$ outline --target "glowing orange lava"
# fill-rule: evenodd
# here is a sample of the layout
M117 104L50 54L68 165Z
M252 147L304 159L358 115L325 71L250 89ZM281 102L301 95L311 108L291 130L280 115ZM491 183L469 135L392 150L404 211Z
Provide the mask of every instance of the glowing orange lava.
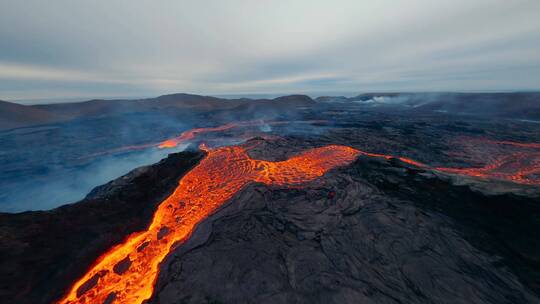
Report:
M454 174L464 175L481 178L505 180L521 184L536 185L540 185L540 143L528 143L494 140L481 137L463 137L458 139L457 143L462 145L463 150L466 155L477 161L483 161L485 165L477 167L460 168L440 167L430 168L443 172Z
M506 156L503 156L488 164L482 167L476 168L451 168L441 167L433 168L436 170L448 173L484 178L499 179L511 181L522 184L536 185L540 185L540 153L514 153Z
M305 124L322 123L327 121L319 120L297 121L273 121L256 120L252 121L242 121L234 123L230 123L223 125L215 127L205 128L199 128L191 129L180 134L180 136L167 140L157 145L160 148L171 148L175 147L179 144L184 143L195 138L199 134L215 132L223 131L235 128L246 127L262 126L266 125L269 126L282 125L294 123L299 124Z
M540 153L515 153L500 157L482 167L476 168L462 168L440 167L434 167L414 160L409 158L359 151L359 154L367 156L388 159L396 158L403 162L420 168L455 174L482 178L504 180L510 181L521 184L532 185L540 185Z
M181 135L175 138L167 140L163 142L158 145L159 148L171 148L175 147L179 144L195 138L195 136L201 133L215 132L222 131L234 128L240 126L236 123L231 123L220 126L209 128L199 128L191 129L182 133Z
M314 180L333 168L351 163L361 152L350 147L333 145L306 151L285 161L275 162L251 159L245 149L238 146L220 148L209 151L207 156L193 169L182 178L173 194L160 204L147 231L131 234L124 243L113 248L101 256L87 273L73 285L70 291L59 303L132 303L140 303L151 297L158 272L159 264L176 245L186 240L192 232L195 225L217 209L249 183L257 182L269 185L293 186Z

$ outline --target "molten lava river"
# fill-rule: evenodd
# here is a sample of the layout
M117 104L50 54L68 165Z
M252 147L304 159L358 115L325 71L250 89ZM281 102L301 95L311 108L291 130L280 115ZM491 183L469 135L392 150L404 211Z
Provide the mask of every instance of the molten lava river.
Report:
M240 190L248 184L254 182L282 186L293 186L314 180L333 168L351 163L361 152L346 146L332 145L306 151L285 161L275 162L251 159L244 148L239 146L224 147L209 151L207 156L194 168L182 178L174 192L160 204L147 230L130 235L125 242L113 248L101 256L87 273L73 285L69 293L58 303L140 303L151 297L159 269L159 265L172 249L189 237L193 230L194 226L230 199Z

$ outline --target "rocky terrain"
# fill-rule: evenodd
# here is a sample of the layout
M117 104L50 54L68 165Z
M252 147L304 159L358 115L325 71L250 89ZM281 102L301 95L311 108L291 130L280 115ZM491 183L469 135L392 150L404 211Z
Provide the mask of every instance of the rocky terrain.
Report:
M538 195L518 196L513 194L491 195L472 190L469 186L455 185L450 177L419 169L395 159L388 160L362 156L350 166L334 170L319 180L299 188L275 187L251 184L213 215L200 224L187 242L171 253L162 266L152 303L252 303L256 302L321 303L426 303L536 303L540 288L540 245L534 233L539 229L540 200ZM83 201L47 212L31 212L1 215L1 245L2 297L18 303L46 303L62 294L72 281L82 273L101 252L120 241L130 232L144 228L157 204L170 192L176 182L202 155L188 152L172 155L155 166L138 169L126 176L96 189ZM314 140L301 147L293 138L283 138L277 142L254 139L258 143L250 153L258 159L279 160L307 147L325 144Z
M0 296L4 303L49 303L61 296L74 280L82 275L98 256L112 246L121 242L129 233L144 229L148 224L158 204L173 191L181 177L203 157L203 153L193 152L183 152L171 156L159 163L152 166L139 168L120 178L95 189L83 200L71 205L65 205L54 210L26 212L16 214L0 213Z
M250 104L241 99L216 109L210 104L223 102L218 99L201 104L196 116L190 109L191 125L215 127L241 118L270 117L280 123L258 123L249 127L222 129L218 132L198 133L189 143L194 147L201 143L216 146L243 143L252 158L273 161L285 160L305 150L330 145L344 145L364 152L352 164L334 169L315 181L292 187L250 183L197 226L187 241L177 246L160 265L151 303L538 303L540 299L540 242L535 234L540 228L540 124L534 123L534 110L521 117L511 108L508 115L486 116L454 111L445 103L446 108L418 106L418 96L379 94L348 99L339 97L312 99L306 96L292 96ZM177 186L179 180L205 156L204 152L191 150L172 154L156 164L139 168L92 190L83 200L50 210L0 214L0 297L7 303L50 303L60 298L95 262L99 256L134 232L145 230L158 206ZM146 158L156 147L137 149L178 134L177 123L163 120L158 112L122 113L122 108L111 110L109 104L92 102L84 107L96 115L88 119L7 131L0 135L4 149L0 153L2 181L26 179L25 191L31 192L35 181L46 183L76 171L87 171L94 162L108 156L112 165L134 155ZM157 98L164 109L176 107L178 95ZM184 96L183 109L197 105L202 97ZM73 115L78 106L55 108L55 115ZM123 124L138 132L135 136L122 137ZM145 118L140 125L134 126L130 117ZM381 98L401 98L397 106ZM90 291L94 283L91 279L80 292ZM530 104L529 96L513 96ZM50 191L51 199L57 199L56 192Z
M0 130L17 128L32 125L44 124L56 121L60 121L61 119L52 114L42 110L31 107L0 100Z
M141 113L151 113L169 118L177 116L184 118L188 112L191 116L205 113L213 113L217 116L221 115L234 116L242 117L255 116L269 112L282 112L292 106L310 106L315 103L312 99L304 95L295 95L285 96L273 99L249 99L245 98L235 99L228 99L188 94L171 94L152 98L129 100L92 100L80 102L33 105L27 106L0 100L0 130L35 126L40 125L108 116L116 116L131 115Z

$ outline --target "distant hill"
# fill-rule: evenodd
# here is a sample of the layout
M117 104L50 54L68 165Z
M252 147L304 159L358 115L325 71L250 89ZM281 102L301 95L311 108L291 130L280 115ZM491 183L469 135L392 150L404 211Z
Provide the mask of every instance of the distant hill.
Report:
M540 119L540 93L484 93L480 94L476 93L457 93L453 94L445 94L430 98L430 102L419 104L416 111L435 111L471 115L488 116L510 118L533 119Z
M62 117L44 110L30 106L27 106L0 100L0 129L9 129L27 126L30 125L43 124L62 120Z
M285 96L273 99L229 99L189 94L171 94L152 98L132 100L92 100L81 102L48 104L28 106L7 102L0 103L0 130L38 125L42 124L110 115L118 115L139 112L157 112L168 113L178 111L206 112L225 111L236 112L232 114L250 115L266 112L280 112L299 107L316 105L314 101L306 95L295 95Z
M437 112L450 114L537 120L540 120L540 93L530 92L518 93L367 93L349 98L341 96L323 96L314 100L305 95L291 95L270 99L251 99L245 98L229 99L189 94L176 94L164 95L154 98L130 100L91 100L83 102L50 104L27 106L0 100L0 130L73 120L112 115L121 115L131 113L146 113L150 112L171 114L191 112L204 114L214 118L245 119L257 119L277 116L293 112L292 110L304 107L315 107L320 104L333 103L353 102L370 110L409 113L413 115Z
M460 115L469 115L485 117L495 117L521 119L529 119L540 120L540 92L517 92L515 93L368 93L349 98L340 96L340 97L325 96L317 98L316 101L320 103L333 103L354 102L369 109L385 111L398 111L412 114L425 114L436 112Z

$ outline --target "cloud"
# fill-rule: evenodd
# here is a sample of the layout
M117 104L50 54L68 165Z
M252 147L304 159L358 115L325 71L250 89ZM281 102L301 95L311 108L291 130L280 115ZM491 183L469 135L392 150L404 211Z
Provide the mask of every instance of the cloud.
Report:
M241 93L317 92L332 87L332 91L407 90L492 90L539 89L536 79L540 79L540 21L536 16L540 8L539 1L463 0L443 2L422 0L408 1L365 1L347 0L325 1L252 1L242 0L220 1L137 1L115 0L92 4L62 0L46 3L35 0L8 3L0 1L0 78L12 84L12 88L0 87L0 98L18 98L24 96L48 97L62 91L71 91L83 95L111 94L115 96L141 94L146 96L179 91L210 94ZM51 84L48 91L37 82Z
M0 62L0 79L15 80L51 80L71 82L82 82L95 81L101 78L97 75L93 75L75 70L62 69L51 67L39 66L23 64L9 63L4 63Z

